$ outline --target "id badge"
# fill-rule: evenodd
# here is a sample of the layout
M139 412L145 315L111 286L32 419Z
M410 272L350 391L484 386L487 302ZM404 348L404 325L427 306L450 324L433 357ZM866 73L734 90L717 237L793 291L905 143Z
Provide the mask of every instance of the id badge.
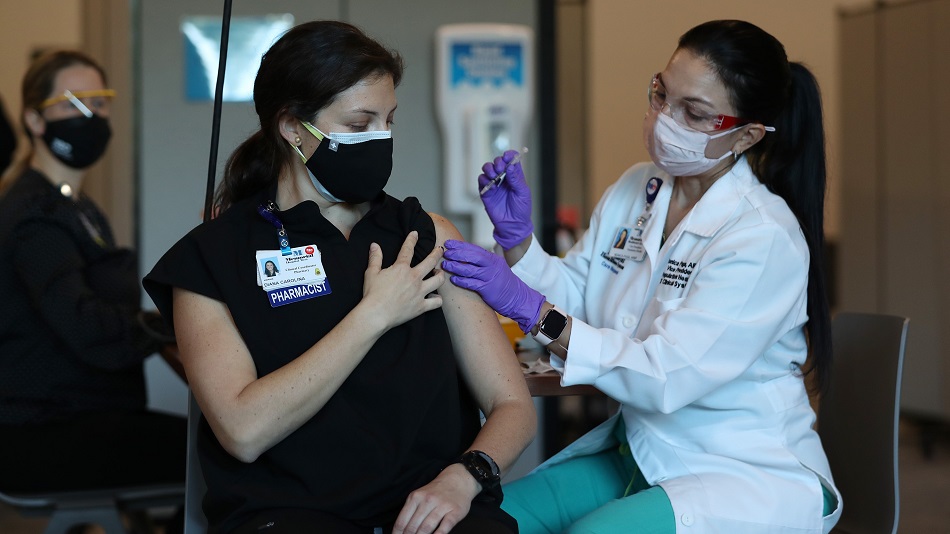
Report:
M255 253L258 283L268 295L268 299L272 307L329 294L330 289L320 252L315 245L291 248L290 254L285 255L279 250L260 250Z
M621 226L618 229L608 254L611 258L628 259L639 262L645 258L646 252L642 238L643 228L639 226Z

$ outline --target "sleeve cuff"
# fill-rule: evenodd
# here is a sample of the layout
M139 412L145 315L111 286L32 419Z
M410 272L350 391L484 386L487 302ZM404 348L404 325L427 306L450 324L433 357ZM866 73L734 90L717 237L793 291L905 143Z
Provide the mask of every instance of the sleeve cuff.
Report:
M551 364L553 368L562 374L562 385L566 386L583 384L591 386L600 375L600 353L602 338L598 330L572 316L568 354L568 358L563 360L555 355L551 354Z
M543 264L543 259L548 256L540 245L537 236L532 234L532 239L528 249L519 261L514 264L511 268L515 275L531 287L537 287L541 272L536 273L531 268Z

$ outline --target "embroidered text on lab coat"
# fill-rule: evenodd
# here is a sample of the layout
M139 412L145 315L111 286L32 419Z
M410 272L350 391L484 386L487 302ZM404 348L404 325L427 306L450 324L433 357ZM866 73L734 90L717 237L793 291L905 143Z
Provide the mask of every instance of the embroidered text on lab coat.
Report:
M670 259L665 270L662 274L661 285L672 286L675 288L685 288L696 265L696 262L689 262Z

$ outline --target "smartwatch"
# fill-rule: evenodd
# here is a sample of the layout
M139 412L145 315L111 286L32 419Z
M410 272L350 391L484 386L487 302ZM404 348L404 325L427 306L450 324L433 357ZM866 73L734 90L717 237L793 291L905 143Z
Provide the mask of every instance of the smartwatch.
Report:
M556 306L552 306L544 315L540 320L538 324L538 333L534 335L534 339L546 347L560 337L567 324L567 314L561 309Z
M482 487L482 491L479 495L480 498L493 502L501 502L502 498L502 493L500 481L500 470L497 464L487 453L477 450L472 450L465 453L453 463L461 463Z

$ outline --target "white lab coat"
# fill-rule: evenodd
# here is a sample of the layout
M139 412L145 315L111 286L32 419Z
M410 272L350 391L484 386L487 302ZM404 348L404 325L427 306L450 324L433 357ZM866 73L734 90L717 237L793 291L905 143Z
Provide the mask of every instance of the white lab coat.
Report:
M840 516L841 505L822 521L822 484L832 489L842 503L817 434L813 429L815 418L799 368L808 355L804 331L809 252L797 221L785 202L760 184L743 157L730 171L715 182L660 248L660 243L674 179L651 164L636 164L608 189L592 215L589 230L563 260L545 254L536 241L512 270L521 278L574 317L566 362L553 358L564 385L592 384L619 402L632 454L649 484L662 486L671 500L679 533L827 533ZM612 261L606 256L621 226L632 227L645 208L647 180L655 175L663 180L642 238L648 255L641 261ZM613 417L541 465L538 470L576 456L597 452L612 446Z

